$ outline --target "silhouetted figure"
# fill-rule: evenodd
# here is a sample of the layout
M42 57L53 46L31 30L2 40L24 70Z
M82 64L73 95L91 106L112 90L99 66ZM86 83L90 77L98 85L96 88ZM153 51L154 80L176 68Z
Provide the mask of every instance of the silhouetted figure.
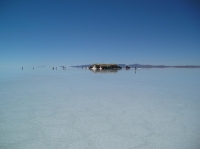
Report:
M65 66L62 66L63 70L65 70Z
M54 66L52 69L54 70Z
M34 71L34 66L33 69Z
M135 75L136 73L136 66L135 68Z
M23 66L22 69L23 71Z

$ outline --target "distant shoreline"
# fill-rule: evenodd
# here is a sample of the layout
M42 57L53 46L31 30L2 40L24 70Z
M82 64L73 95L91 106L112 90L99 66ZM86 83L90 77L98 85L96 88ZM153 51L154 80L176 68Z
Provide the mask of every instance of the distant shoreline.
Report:
M131 68L136 68L134 67L139 68L200 68L200 65L181 65L173 66L159 65L150 65L136 64L128 64L130 65L122 64L116 64L123 68L127 68L125 67L127 66ZM70 67L79 68L83 68L91 66L93 64L88 64L86 65L82 65L72 66Z

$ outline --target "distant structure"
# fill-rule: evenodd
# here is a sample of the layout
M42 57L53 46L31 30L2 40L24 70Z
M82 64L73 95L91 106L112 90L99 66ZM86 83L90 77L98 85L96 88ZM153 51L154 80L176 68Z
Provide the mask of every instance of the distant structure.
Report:
M59 66L63 68L63 70L66 70L66 67L64 66Z
M116 64L94 64L90 66L89 69L93 69L94 70L98 69L99 70L112 69L122 69L122 67L121 67Z
M126 70L129 70L131 68L128 66L126 66Z

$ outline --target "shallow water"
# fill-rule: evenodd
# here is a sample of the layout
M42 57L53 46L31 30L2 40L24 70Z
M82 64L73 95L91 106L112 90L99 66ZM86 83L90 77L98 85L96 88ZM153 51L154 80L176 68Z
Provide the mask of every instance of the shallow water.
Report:
M81 69L71 69L63 70L60 68L54 70L46 68L36 68L33 70L30 68L11 70L6 69L0 72L0 149L61 149L65 148L70 149L147 149L167 149L171 148L176 149L200 149L200 97L200 69L172 69L168 68L162 69L138 69L135 74L135 70L126 70L99 72L93 72L89 70Z

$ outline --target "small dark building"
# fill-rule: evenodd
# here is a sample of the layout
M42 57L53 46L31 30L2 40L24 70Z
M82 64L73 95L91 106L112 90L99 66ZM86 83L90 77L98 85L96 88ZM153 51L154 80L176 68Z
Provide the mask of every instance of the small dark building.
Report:
M126 66L126 70L130 69L130 67L128 66Z

